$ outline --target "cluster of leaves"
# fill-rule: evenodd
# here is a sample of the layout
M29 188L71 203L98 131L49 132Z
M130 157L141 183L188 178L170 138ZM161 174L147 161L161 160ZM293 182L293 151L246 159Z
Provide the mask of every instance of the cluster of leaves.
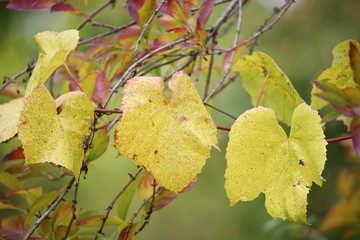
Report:
M76 29L59 32L43 32L36 35L35 40L39 48L39 56L23 95L0 106L0 142L18 138L22 147L11 152L1 163L4 170L0 176L0 183L8 189L7 199L0 200L0 208L20 212L1 219L1 234L8 239L23 237L28 240L36 229L39 239L85 239L102 237L103 226L116 226L113 239L130 239L145 227L153 211L160 209L196 183L197 178L210 154L211 147L217 148L217 127L203 104L233 80L225 81L229 72L235 77L240 72L245 90L250 94L254 107L239 116L231 128L226 153L227 164L225 188L231 205L256 198L261 192L266 195L266 209L272 217L286 219L299 223L308 224L306 216L307 197L313 182L320 186L323 181L321 176L326 160L326 144L322 120L318 113L305 103L287 77L270 57L261 52L239 57L241 50L264 32L265 28L240 43L236 36L231 50L216 49L216 35L221 24L231 15L241 20L242 7L248 1L231 1L225 14L209 30L205 27L215 5L215 0L206 0L198 7L198 1L164 0L157 4L155 0L129 0L127 7L134 22L116 29L120 34L107 34L79 41L79 33ZM109 143L109 131L118 120L113 144L120 154L128 157L146 173L137 172L114 199L105 215L79 211L76 201L76 194L82 174L86 175L88 163L97 159L105 152ZM335 48L333 67L322 74L314 83L314 95L328 101L338 112L351 119L350 128L356 152L359 152L359 44L355 41L346 41ZM85 24L93 20L64 1L27 1L11 0L7 6L18 10L48 8L54 11L68 11L84 17ZM53 192L44 193L42 187L25 189L20 180L40 175L52 180L72 176L68 184ZM225 73L212 91L208 93L212 69L219 69L218 74ZM203 101L194 85L198 82L200 73L207 74ZM128 216L128 210L136 189L142 203L132 215ZM123 87L121 102L108 103L119 87ZM213 56L218 51L224 55L221 67L213 65ZM63 87L57 92L44 84L49 78ZM70 188L74 188L74 197L71 201L63 198ZM314 97L311 106L317 109L325 105ZM108 215L116 202L118 207L118 216ZM75 48L83 43L90 43L84 53ZM293 1L287 1L278 13L283 14ZM291 127L290 135L286 134L279 121ZM121 109L105 109L110 104ZM119 113L118 118L103 113ZM87 227L98 226L97 232ZM147 74L165 77L152 77ZM107 5L115 3L108 0Z

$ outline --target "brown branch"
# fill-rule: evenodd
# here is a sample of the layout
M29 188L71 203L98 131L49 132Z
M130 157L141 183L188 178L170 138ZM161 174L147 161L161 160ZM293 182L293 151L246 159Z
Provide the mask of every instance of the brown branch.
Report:
M222 76L222 77L213 90L205 97L204 101L205 103L210 100L210 99L217 91L223 83L229 74L231 69L231 68L235 53L235 51L232 50L230 58L228 62L227 68L225 72ZM243 5L242 0L237 1L235 2L238 3L238 19L236 31L233 43L233 46L234 50L237 49L235 47L237 44L239 37L241 29L242 19L242 9ZM229 7L231 5L230 3Z
M236 117L222 110L220 110L220 109L213 106L207 103L204 103L204 105L214 109L215 110L225 115L230 117L231 118L235 120L237 119Z
M34 232L40 225L49 215L50 213L54 211L54 210L58 205L65 195L70 189L74 183L75 181L75 177L73 177L70 181L67 186L49 206L47 210L45 212L35 223L23 239L24 240L28 240Z
M103 232L102 231L108 218L110 213L113 208L114 205L118 199L125 191L128 187L136 178L140 173L142 170L143 169L139 169L134 175L129 174L131 178L130 179L127 183L120 191L115 197L113 200L106 209L107 210L106 213L102 219L102 223L98 231L99 234L103 234ZM95 239L98 239L98 237L97 235Z
M134 51L134 58L135 60L138 54L138 49L142 39L145 34L145 33L150 25L153 19L161 8L165 2L167 0L162 0L146 23L144 24L143 29L141 33L136 42L135 48Z
M72 201L72 217L68 226L65 234L63 238L63 240L66 240L68 235L70 232L72 225L74 221L77 217L76 215L76 211L77 197L78 191L80 180L79 178L79 181L75 184L73 200Z
M164 79L164 81L166 81L171 78L174 73L178 71L182 70L191 64L196 58L195 56L197 55L194 55L192 56L184 63L179 67L174 70L162 79Z
M181 38L169 43L162 46L150 52L134 62L131 66L129 66L122 76L117 82L111 89L109 94L102 106L105 108L106 105L109 101L112 96L119 87L125 83L127 79L126 78L129 73L136 67L145 60L151 57L155 54L161 51L178 44L184 42L190 38L186 37L183 37L185 38Z
M108 1L93 11L90 15L86 16L86 19L81 23L80 24L77 28L77 30L79 30L84 27L87 23L91 21L93 17L100 13L101 11L107 7L107 6L112 5L114 6L116 2L116 0L110 0Z
M155 196L162 188L163 187L159 187L156 191L143 201L139 208L134 211L133 215L129 221L128 225L125 232L125 236L124 239L127 239L128 235L130 231L130 229L134 221L134 220L139 213L148 202L155 197Z
M145 226L149 224L151 215L152 215L154 207L155 198L156 192L156 188L157 184L155 178L153 181L152 187L153 185L153 190L152 197L149 209L147 212L145 217L144 218L144 222L142 226L135 232L135 236L136 235L142 231L145 227Z
M116 109L108 109L96 108L95 107L94 112L105 113L117 113L122 114L123 112L122 110Z
M16 79L25 74L25 73L29 73L34 69L36 62L36 60L33 60L25 69L15 75L11 77L4 77L5 82L0 88L0 94L10 83L14 83Z

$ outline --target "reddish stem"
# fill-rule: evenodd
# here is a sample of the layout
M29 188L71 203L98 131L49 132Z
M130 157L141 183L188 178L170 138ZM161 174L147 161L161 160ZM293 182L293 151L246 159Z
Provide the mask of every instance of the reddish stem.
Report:
M329 143L340 141L349 139L353 136L349 135L347 136L340 137L329 139L325 140Z
M75 77L74 77L66 63L64 63L64 66L67 72L70 77L75 83L80 90L85 93L85 91Z
M217 129L229 131L232 129L227 127L217 125L217 127L216 125Z
M94 111L96 112L111 113L118 113L122 114L123 112L122 110L116 109L107 109L95 108Z
M263 82L260 90L259 95L257 99L255 107L257 108L259 106L261 98L263 94L265 86L267 81L268 76L267 74Z

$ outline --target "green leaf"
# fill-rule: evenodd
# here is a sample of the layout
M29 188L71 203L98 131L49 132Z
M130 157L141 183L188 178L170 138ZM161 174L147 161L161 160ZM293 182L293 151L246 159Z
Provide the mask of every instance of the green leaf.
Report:
M0 184L2 184L6 187L11 190L14 190L23 189L23 185L17 178L12 175L9 174L5 172L0 172Z
M25 96L29 95L33 89L39 85L39 83L44 83L55 70L62 65L63 65L70 51L74 50L77 45L79 37L79 32L76 30L67 30L59 33L46 31L39 33L35 35L34 39L39 48L39 56L35 67L33 71L30 79L26 89Z
M59 191L54 191L52 192L43 194L41 197L36 200L30 208L25 220L25 225L28 224L28 223L32 217L42 209L48 206L55 200L59 193Z
M88 227L101 226L103 221L103 215L95 215L91 216L88 216L76 222L75 227ZM117 217L113 216L108 216L105 226L119 226L123 224L124 222L123 220Z
M51 226L54 228L59 225L63 220L64 222L63 226L69 224L71 217L72 219L73 203L71 202L61 202L57 207L54 213L54 217L52 218L51 219Z
M107 149L109 142L109 138L110 138L107 131L107 126L103 127L96 132L92 143L93 147L89 150L89 156L88 154L89 161L93 161L100 157L104 154Z
M117 209L118 217L120 217L122 219L126 219L127 214L132 201L137 188L140 177L138 176L135 180L131 182L131 183L127 188L122 194L117 201Z
M43 194L43 190L41 186L33 188L26 190L16 190L11 192L11 195L15 194L19 195L23 195L25 198L28 204L31 205L33 204L35 200L39 198Z
M24 213L25 213L27 212L15 204L9 201L0 199L0 209L12 209L20 211Z
M46 88L41 84L32 91L32 92L25 100L24 110L21 114L19 126L19 137L23 145L26 165L43 162L51 162L62 166L73 172L75 177L78 178L84 157L83 145L82 141L84 136L89 134L89 119L93 119L93 108L92 104L86 95L81 92L71 92L61 96L57 99L55 104L54 100ZM64 107L62 111L58 116L56 105Z
M341 90L347 88L355 88L360 86L355 80L355 74L352 68L351 59L353 59L353 66L356 70L355 62L356 56L351 57L353 50L351 52L351 47L352 45L358 49L360 49L360 44L353 40L347 40L340 43L332 50L334 59L333 58L332 66L324 71L315 81L318 82L322 81L331 83ZM327 105L326 100L320 99L315 95L321 91L314 85L312 91L311 106L315 109L320 109Z
M250 95L252 100L252 104L255 106L263 85L265 85L259 106L262 106L272 108L275 112L278 119L288 125L291 123L291 117L294 110L298 105L304 102L288 78L276 64L271 57L261 52L255 52L250 56L243 56L236 62L232 69L234 71L239 71L243 81L243 85L245 89Z
M142 6L138 11L137 13L139 22L139 24L141 28L142 29L144 25L145 25L152 15L156 8L156 0L144 0L144 2Z
M23 108L23 106L24 98L17 98L3 104L0 104L0 142L3 142L13 137L14 137L16 133L17 135L18 129L17 125L19 120L20 114Z
M291 130L289 138L278 123L273 110L261 107L248 110L238 118L232 127L226 155L227 163L225 188L232 207L239 201L249 201L255 199L262 191L266 196L266 209L272 217L286 219L296 222L307 223L306 218L307 195L313 182L320 186L324 180L320 176L326 160L326 145L320 117L318 113L305 104L301 104L294 111L291 124Z
M168 84L172 95L169 99L164 96L163 80L158 77L136 77L128 81L122 92L123 96L122 108L123 114L115 133L115 146L120 153L133 159L136 164L144 168L151 173L160 185L174 192L179 192L189 184L201 170L206 160L210 155L211 146L217 147L216 127L204 106L190 78L184 72L176 72Z

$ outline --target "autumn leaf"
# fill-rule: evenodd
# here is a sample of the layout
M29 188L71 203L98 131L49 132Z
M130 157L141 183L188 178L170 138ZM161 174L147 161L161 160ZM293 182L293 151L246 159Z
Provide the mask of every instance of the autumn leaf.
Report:
M3 142L13 137L17 134L18 130L17 126L20 115L21 112L23 108L24 98L17 98L3 104L0 104L0 142Z
M56 1L50 0L11 0L7 5L6 7L11 9L20 10L39 9L47 9L56 4Z
M261 52L256 52L249 56L243 56L237 61L233 67L233 71L238 71L240 72L245 90L250 94L253 106L255 105L264 83L264 90L259 105L261 106L268 107L274 110L278 119L288 125L291 123L291 116L295 108L300 104L304 102L287 77L276 64L271 57Z
M39 83L44 83L55 70L62 65L63 65L70 51L76 48L79 37L79 34L77 30L67 30L59 33L46 31L36 34L34 38L36 43L39 48L39 56L35 67L33 71L30 79L26 89L25 96L28 96L31 92L33 88L37 87Z
M348 40L338 44L333 50L333 58L332 66L324 71L314 82L325 82L333 84L338 88L342 90L346 88L355 88L360 86L356 79L358 75L359 63L358 64L359 58L358 53L360 48L360 44L353 40ZM324 100L317 97L316 94L322 91L314 85L312 91L311 106L316 109L320 109L328 104Z
M286 219L301 223L307 223L306 218L307 195L313 182L320 186L324 180L320 176L326 160L326 148L327 143L324 138L320 116L306 104L301 104L294 111L291 123L291 130L289 138L278 123L274 111L268 108L258 107L247 111L238 118L232 127L226 155L227 163L225 188L232 207L239 201L249 201L255 199L262 191L266 196L266 209L272 217Z
M82 141L84 136L90 133L88 127L89 123L88 120L93 118L93 108L92 104L86 95L81 92L71 92L61 96L55 102L48 90L40 83L25 100L23 113L21 113L19 125L19 137L23 145L25 156L25 165L43 162L51 162L62 166L73 172L74 176L78 179L84 156L83 145ZM57 107L63 105L62 111L58 116Z
M206 110L190 78L184 72L176 72L168 84L172 95L169 99L164 96L164 84L162 79L158 77L136 77L128 81L122 92L123 98L122 108L123 116L118 125L115 135L115 146L120 153L133 159L136 164L144 168L151 173L161 186L178 193L189 184L201 170L206 160L210 155L211 146L217 147L216 128L209 114Z

